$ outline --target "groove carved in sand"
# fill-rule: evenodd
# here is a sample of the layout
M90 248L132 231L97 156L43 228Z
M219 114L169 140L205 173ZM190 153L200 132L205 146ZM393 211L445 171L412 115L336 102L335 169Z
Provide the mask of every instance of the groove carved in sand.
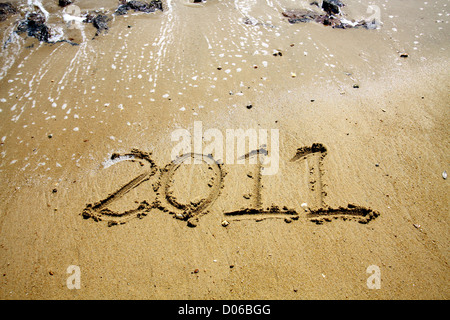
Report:
M83 217L87 219L91 218L96 221L107 221L109 226L124 223L133 218L141 218L153 209L157 209L172 214L174 218L186 221L188 226L195 227L198 223L201 216L207 214L209 209L220 196L220 192L224 185L225 172L222 165L215 161L212 156L194 153L188 153L180 156L160 170L151 158L151 154L134 149L130 153L122 155L115 154L110 158L113 160L119 157L130 157L131 161L146 161L150 165L150 169L132 180L102 200L93 204L87 204L82 213ZM297 220L301 217L312 222L319 224L337 219L358 221L360 223L367 223L379 216L378 212L362 206L350 204L336 208L329 207L325 203L326 194L322 181L323 171L322 164L327 152L326 146L315 142L312 146L303 147L298 149L290 162L306 161L309 169L309 190L313 203L307 208L298 209L273 204L269 207L263 207L261 196L262 163L261 158L268 154L265 148L255 150L243 156L245 158L258 157L255 185L255 201L250 207L222 213L230 221L236 221L250 219L258 221L270 218L284 219L287 223ZM174 184L174 175L181 166L193 161L207 165L207 171L212 175L208 184L209 192L206 197L188 202L183 204L175 195ZM160 174L158 181L153 187L157 198L151 203L146 200L140 202L137 208L122 212L115 212L107 207L114 202L155 175L159 170Z
M109 195L104 199L98 202L92 204L88 204L82 212L82 216L85 218L91 218L96 221L101 221L103 220L108 221L108 226L120 223L124 223L129 220L136 217L140 217L146 214L151 208L153 206L144 200L140 203L137 208L122 212L115 212L107 207L122 197L131 190L137 187L149 179L157 173L157 166L151 158L151 153L143 152L137 149L132 149L131 152L123 155L117 154L113 154L111 157L111 161L120 157L126 157L130 159L130 161L144 161L150 165L150 169L144 173L138 176L114 192Z
M165 167L162 172L160 182L161 193L157 201L158 207L173 214L178 219L187 220L189 226L196 226L198 222L199 217L207 213L207 210L219 196L223 181L224 173L220 165L214 160L212 156L193 153L189 153L181 156ZM211 189L208 196L189 203L181 203L174 195L174 191L172 187L173 177L175 173L187 159L198 160L208 165L208 170L213 171L213 176L210 180L209 185Z

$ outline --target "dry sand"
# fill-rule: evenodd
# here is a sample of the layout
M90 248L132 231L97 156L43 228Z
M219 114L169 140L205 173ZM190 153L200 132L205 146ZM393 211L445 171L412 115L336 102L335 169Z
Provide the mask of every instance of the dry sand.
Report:
M10 1L22 5L21 12L0 23L5 45L0 51L0 135L1 139L0 176L2 191L0 199L0 299L449 299L449 265L448 180L441 175L449 169L449 1L345 1L344 13L348 19L361 19L371 15L366 11L369 4L378 6L382 25L377 29L335 29L312 22L289 24L282 11L310 7L307 1L229 1L209 0L201 4L191 4L186 0L164 0L164 11L113 16L119 1L75 1L80 11L100 9L110 17L109 30L93 39L96 30L90 23L68 30L56 1L42 1L49 14L48 26L59 31L60 39L70 39L80 45L39 43L36 39L13 33L28 7L26 1ZM262 175L258 164L193 164L169 165L176 142L171 141L172 131L183 128L193 133L196 120L204 132L211 128L224 134L227 129L262 130L279 133L279 171L273 175ZM67 268L72 265L79 266L81 289L69 289ZM381 274L381 288L368 288L369 266L377 266ZM296 155L298 149L320 143L326 150ZM136 148L134 161L111 162L111 156L129 154ZM117 190L122 190L102 206L98 203ZM336 212L320 212L320 208L346 208ZM176 215L195 215L194 220L176 219ZM348 204L360 206L368 211L348 209ZM129 211L128 217L112 215Z

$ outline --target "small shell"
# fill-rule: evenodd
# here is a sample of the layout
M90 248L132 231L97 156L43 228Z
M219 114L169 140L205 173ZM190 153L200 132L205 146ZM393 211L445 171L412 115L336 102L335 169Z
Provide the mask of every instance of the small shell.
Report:
M443 179L447 179L447 172L445 171L443 171L442 175Z
M305 212L308 212L309 211L309 207L308 207L307 203L302 203L301 206L303 208Z
M184 219L184 215L181 213L175 213L175 217L178 219Z
M229 222L227 220L223 220L221 224L224 228L225 227L229 225Z

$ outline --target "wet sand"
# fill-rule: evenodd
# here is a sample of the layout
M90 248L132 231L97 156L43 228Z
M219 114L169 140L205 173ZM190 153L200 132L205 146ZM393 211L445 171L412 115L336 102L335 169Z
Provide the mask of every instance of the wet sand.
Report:
M13 31L29 7L25 1L10 1L22 6L19 13L0 23L4 45L0 53L0 179L3 191L0 200L0 298L5 299L449 299L448 179L442 177L449 169L449 120L448 1L346 1L342 11L349 20L366 18L369 4L379 6L381 25L378 29L335 29L314 22L289 24L282 11L311 7L307 1L208 1L199 4L165 0L163 11L113 16L119 1L77 1L73 2L82 12L100 10L111 18L108 31L95 37L96 29L87 22L69 30L57 1L42 1L55 39L76 42L43 43ZM193 134L200 122L203 134L212 128L226 136L226 130L267 130L269 137L268 153L274 152L271 134L279 129L279 168L275 175L263 175L259 164L231 164L214 149L213 158L224 163L170 165L174 130L185 129ZM81 269L81 289L69 289L67 268L74 264ZM376 265L381 273L381 289L369 289L367 267ZM298 148L310 147L317 142L326 150L298 155ZM377 215L354 214L353 206L364 208ZM134 161L116 161L131 153ZM340 209L320 214L320 209Z

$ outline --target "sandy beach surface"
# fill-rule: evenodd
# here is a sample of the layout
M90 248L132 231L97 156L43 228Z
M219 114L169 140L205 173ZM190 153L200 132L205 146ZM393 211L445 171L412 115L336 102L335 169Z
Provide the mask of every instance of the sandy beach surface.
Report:
M323 9L309 1L273 0L208 0L198 3L187 0L162 0L163 10L118 12L119 0L77 0L63 9L56 0L8 0L15 9L0 21L2 40L0 58L0 299L6 299L343 299L450 299L449 181L445 174L450 171L449 0L345 0L337 17L348 24L365 20L370 26L335 28L319 21L289 21L289 12L313 12L324 15ZM34 12L41 16L50 33L40 40L23 28ZM106 15L107 29L84 20Z

